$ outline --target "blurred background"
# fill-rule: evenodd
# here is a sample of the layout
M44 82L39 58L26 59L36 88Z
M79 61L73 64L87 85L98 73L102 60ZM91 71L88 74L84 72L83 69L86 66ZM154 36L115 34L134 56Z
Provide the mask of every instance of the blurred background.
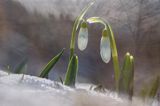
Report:
M8 65L13 72L19 64L27 58L27 74L33 75L37 76L48 61L62 50L62 48L66 48L65 53L49 75L49 79L55 80L59 80L59 75L63 78L66 71L68 62L69 54L69 47L72 28L74 20L80 12L87 4L91 0L0 0L0 69L6 70ZM95 5L90 9L85 17L98 16L103 18L111 23L114 32L118 50L119 58L120 63L122 64L125 53L129 52L135 56L135 79L136 89L137 89L155 77L155 75L160 74L160 0L96 0ZM99 50L101 34L103 27L102 25L93 24L89 26L89 41L88 46L86 50L82 52L77 49L77 43L76 46L76 53L79 57L79 67L78 82L87 82L97 84L102 84L109 89L113 89L114 83L112 60L107 64L101 61Z

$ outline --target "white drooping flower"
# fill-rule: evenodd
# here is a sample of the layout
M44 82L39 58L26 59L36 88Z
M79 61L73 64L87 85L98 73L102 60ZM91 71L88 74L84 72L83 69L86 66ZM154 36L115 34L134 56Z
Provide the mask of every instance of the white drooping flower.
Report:
M110 42L108 34L107 36L107 31L105 28L102 33L102 36L100 44L100 53L102 60L106 63L108 63L110 61L111 57L111 53Z
M88 31L87 24L84 20L84 22L82 22L80 30L78 36L78 48L82 51L87 47L88 41Z

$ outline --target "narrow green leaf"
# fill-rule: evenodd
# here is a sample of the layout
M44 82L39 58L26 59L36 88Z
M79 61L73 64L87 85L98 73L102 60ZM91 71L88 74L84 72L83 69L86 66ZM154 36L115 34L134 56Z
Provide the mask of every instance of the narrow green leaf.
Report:
M17 75L18 74L25 73L23 72L27 70L26 69L27 65L26 67L27 59L25 59L19 64L18 64L14 71Z
M158 91L160 84L160 76L157 76L155 80L154 80L152 85L151 86L151 87L148 93L148 97L153 98L155 97Z
M126 93L128 88L129 80L129 75L130 61L130 54L128 53L126 53L124 61L121 72L120 79L119 88L120 86L119 90L122 92L125 92Z
M56 63L58 62L64 51L64 48L60 53L53 58L44 68L40 74L39 77L46 78L47 78L49 73Z
M149 86L147 86L145 85L142 90L141 89L140 95L142 98L144 102L146 102L151 105L155 99L158 93L158 90L160 86L160 76L157 76L152 82Z
M132 99L133 94L134 80L134 60L133 56L132 56L128 53L126 53L123 65L120 76L119 88L120 92L127 94L129 97L129 99Z
M65 79L64 84L72 87L75 87L75 82L78 70L78 56L74 55L74 57L73 55L70 61L68 66L66 75Z
M130 60L131 64L130 69L131 70L130 73L129 85L129 89L128 94L129 94L129 98L131 101L134 93L134 57L132 56L130 56Z
M148 91L149 93L149 87L146 85L144 85L141 90L139 94L140 96L141 98L142 96L142 99L144 102L147 96Z

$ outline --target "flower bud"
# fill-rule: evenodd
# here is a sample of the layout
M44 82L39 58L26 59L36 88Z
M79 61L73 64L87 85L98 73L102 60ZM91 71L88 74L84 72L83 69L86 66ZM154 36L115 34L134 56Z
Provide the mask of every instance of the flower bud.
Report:
M82 51L87 47L88 41L88 31L87 24L84 20L81 24L81 26L78 36L78 48Z
M108 63L110 60L111 56L111 52L110 43L109 36L107 35L107 31L105 28L102 33L102 36L100 44L100 53L102 60L106 63Z

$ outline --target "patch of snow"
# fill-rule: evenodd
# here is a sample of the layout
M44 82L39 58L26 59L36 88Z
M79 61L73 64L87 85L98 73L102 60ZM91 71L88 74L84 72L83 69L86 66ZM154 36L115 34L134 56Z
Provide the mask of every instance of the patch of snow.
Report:
M57 82L32 76L19 74L9 74L5 72L1 71L0 72L0 106L142 106L142 104L139 100L134 100L132 104L128 101L117 97L116 94L108 91L108 92L104 94L96 92L89 90L90 85L88 84L78 84L78 89L75 89L67 87Z

